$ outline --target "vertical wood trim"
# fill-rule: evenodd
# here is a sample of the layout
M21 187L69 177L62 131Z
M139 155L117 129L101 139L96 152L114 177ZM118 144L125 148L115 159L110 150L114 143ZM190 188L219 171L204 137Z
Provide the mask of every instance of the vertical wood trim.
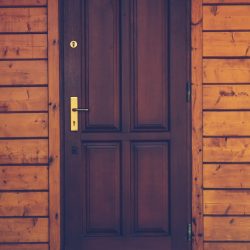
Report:
M59 5L58 0L48 0L48 75L49 83L48 87L49 91L49 202L49 222L50 227L49 234L49 240L50 250L60 250L61 246L60 231L60 224L61 220L60 215L60 111L59 102L60 98L59 77Z
M203 203L202 182L203 184L202 163L203 159L202 158L202 83L203 79L202 68L202 27L203 23L202 16L202 0L193 0L192 3L192 186L192 216L193 238L193 250L203 250Z

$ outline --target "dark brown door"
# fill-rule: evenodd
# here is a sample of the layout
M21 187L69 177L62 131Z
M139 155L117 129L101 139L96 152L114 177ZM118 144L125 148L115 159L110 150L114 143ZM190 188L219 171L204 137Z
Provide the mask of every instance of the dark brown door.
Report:
M65 117L65 245L68 250L181 250L189 249L190 244L187 239L187 227L189 220L188 202L189 198L188 129L188 106L186 100L186 83L188 79L188 59L187 44L188 11L187 0L64 0L64 95ZM79 132L70 132L70 96L79 97L79 108L88 108L89 112L79 112ZM75 48L71 48L70 43L74 39L79 45Z

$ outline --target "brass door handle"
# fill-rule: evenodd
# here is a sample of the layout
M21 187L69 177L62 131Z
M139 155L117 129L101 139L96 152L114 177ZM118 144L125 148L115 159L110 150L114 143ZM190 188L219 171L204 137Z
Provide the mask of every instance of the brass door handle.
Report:
M87 108L78 108L78 97L70 97L70 111L71 127L71 131L78 131L78 112L87 112L90 110Z

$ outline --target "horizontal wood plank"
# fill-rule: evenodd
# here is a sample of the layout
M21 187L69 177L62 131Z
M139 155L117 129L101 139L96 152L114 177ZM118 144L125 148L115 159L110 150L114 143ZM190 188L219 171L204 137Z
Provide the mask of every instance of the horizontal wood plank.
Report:
M203 82L206 83L214 84L221 83L250 83L250 59L204 59L203 62Z
M48 114L38 113L25 113L22 114L18 113L9 113L5 114L0 114L0 137L47 137L48 135Z
M0 190L47 190L48 188L48 167L46 166L0 166Z
M230 109L234 110L239 109L249 109L250 107L250 85L204 85L203 88L203 109L216 109L223 110Z
M204 214L217 215L250 215L250 191L242 190L206 190L203 192L204 206Z
M249 136L250 134L250 112L244 111L239 112L235 111L225 112L214 112L208 111L203 113L203 134L206 136Z
M0 38L0 59L46 59L47 57L47 35L43 34L33 34L17 35L10 34L6 35L1 35Z
M28 32L26 33L33 32L47 32L47 8L0 8L0 33L3 32L3 33L12 32Z
M48 83L47 78L47 63L48 62L40 60L42 61L0 61L0 73L1 71L0 85L30 85L35 84L39 85L42 84L46 84Z
M0 193L0 216L24 216L22 217L29 216L48 216L48 193L46 192L18 192L14 193L14 192L9 193L7 192L3 192L5 193Z
M250 165L248 164L204 164L203 173L203 184L204 188L250 188Z
M49 250L48 245L48 244L44 243L46 244L6 244L0 245L0 250Z
M218 56L225 57L231 57L235 56L239 57L250 56L250 32L204 32L203 35L203 56L210 57L214 57Z
M250 239L250 217L237 217L233 216L227 217L211 217L208 216L204 217L204 240L209 241L243 241L249 241Z
M250 10L250 6L248 5L236 5L238 6L230 5L226 6L222 5L216 5L214 6L204 6L203 9L203 29L206 30L246 30L250 29L250 16L249 14Z
M0 0L0 6L43 6L47 4L47 0Z
M19 139L21 140L0 140L0 164L33 164L37 163L46 164L48 163L48 140L46 139L40 139L34 140L36 139L28 140L23 140Z
M47 87L2 87L0 90L0 110L1 112L26 111L47 111L48 109L48 91Z
M204 138L203 141L203 158L204 162L250 162L250 138Z
M204 250L250 250L250 243L243 242L245 243L239 242L232 242L222 243L216 242L218 243L205 243L204 246ZM1 247L0 249L1 250Z
M48 242L48 219L46 218L0 218L0 242Z
M203 4L239 4L250 3L250 0L203 0Z

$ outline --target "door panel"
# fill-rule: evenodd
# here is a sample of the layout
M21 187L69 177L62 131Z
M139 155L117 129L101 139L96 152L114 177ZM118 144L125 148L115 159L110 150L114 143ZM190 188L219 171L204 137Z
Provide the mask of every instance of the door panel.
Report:
M168 117L168 55L168 5L166 0L134 0L132 9L133 13L132 20L132 33L131 31L133 49L131 53L133 57L133 95L133 108L134 114L133 129L167 129Z
M188 77L187 52L187 0L64 0L64 90L65 120L65 248L69 250L180 250L189 249L190 245L186 238L186 231L189 220L188 191L188 109L186 101L186 82ZM78 96L81 108L88 108L89 112L79 112L79 131L70 132L70 108L69 101L71 96ZM73 50L69 45L71 40L77 40L78 46Z

